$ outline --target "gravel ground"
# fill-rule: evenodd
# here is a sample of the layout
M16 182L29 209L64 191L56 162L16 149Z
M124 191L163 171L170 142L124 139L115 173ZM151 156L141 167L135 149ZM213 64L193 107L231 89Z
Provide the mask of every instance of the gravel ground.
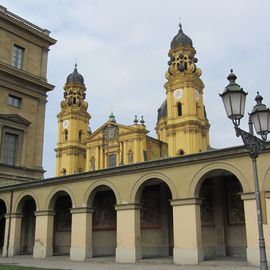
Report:
M152 259L148 259L142 260L135 264L118 264L114 262L114 258L96 258L90 259L84 262L78 262L70 261L68 257L52 257L44 259L34 259L30 256L18 256L10 258L0 258L0 270L1 268L1 264L11 265L28 266L57 269L76 270L120 270L124 269L133 270L149 270L153 269L164 270L204 270L208 269L219 270L254 270L260 268L248 265L246 261L238 258L223 258L211 261L203 261L200 265L184 266L174 265L171 259L166 258Z

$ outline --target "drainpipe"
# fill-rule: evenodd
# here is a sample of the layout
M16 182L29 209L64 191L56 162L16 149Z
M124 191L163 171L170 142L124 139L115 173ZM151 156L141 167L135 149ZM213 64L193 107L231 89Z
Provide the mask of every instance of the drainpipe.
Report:
M11 223L11 218L13 203L13 190L11 190L10 203L9 219L8 229L7 244L7 250L6 255L8 258L9 245L10 239Z

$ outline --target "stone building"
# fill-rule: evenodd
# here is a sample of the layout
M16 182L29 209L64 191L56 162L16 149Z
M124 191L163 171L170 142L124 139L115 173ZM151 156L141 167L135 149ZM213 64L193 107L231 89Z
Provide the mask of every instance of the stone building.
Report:
M44 172L42 165L43 142L46 98L46 93L55 87L48 83L46 77L48 51L50 46L57 41L49 36L49 31L41 28L29 22L10 12L4 7L0 5L0 89L1 93L0 104L0 185L3 185L19 183L42 179Z
M148 136L144 121L136 119L129 127L118 123L112 113L109 120L94 132L89 131L90 116L85 99L86 89L83 77L75 67L74 71L68 76L64 88L64 99L61 103L61 110L58 116L58 142L56 147L57 169L57 177L44 180L33 181L32 177L25 177L30 181L16 185L0 187L0 246L3 256L12 256L22 254L30 254L37 258L44 258L50 256L68 254L71 260L81 261L96 256L114 256L117 263L132 263L148 257L171 257L175 264L196 264L206 259L229 256L238 256L252 264L258 264L259 260L258 228L254 225L257 215L251 162L244 147L235 147L217 150L211 149L209 145L209 125L206 115L203 100L203 83L200 78L201 71L198 67L192 40L184 34L181 25L179 31L172 41L169 53L169 67L166 75L167 81L165 85L166 97L158 112L158 119L156 127L157 139ZM268 142L258 160L259 181L263 210L263 219L266 243L267 255L270 256L270 165L270 146ZM48 46L56 42L47 35L32 29L33 25L20 23L22 34L30 30L42 36ZM15 18L2 7L0 17L4 18L7 26L12 23L8 21ZM22 107L20 111L30 129L33 122L27 116L29 107ZM44 77L39 77L44 91L51 89ZM22 88L21 82L13 77L14 84ZM24 96L11 92L14 96L18 95L24 102ZM42 145L42 135L37 141ZM43 102L35 109L43 108ZM24 172L22 167L17 174ZM8 92L5 99L7 104L8 100ZM43 134L43 129L38 131Z

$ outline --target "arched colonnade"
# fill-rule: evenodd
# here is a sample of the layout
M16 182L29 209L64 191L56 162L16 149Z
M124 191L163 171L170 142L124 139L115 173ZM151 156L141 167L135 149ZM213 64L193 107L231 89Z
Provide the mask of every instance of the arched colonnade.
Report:
M76 184L76 189L64 183L44 187L46 196L40 191L43 187L14 191L12 204L8 205L8 193L0 195L0 249L3 255L33 254L34 258L43 258L54 255L69 254L72 260L84 260L88 258L100 256L115 256L116 262L135 262L140 259L151 257L160 257L173 256L174 263L181 264L194 264L206 259L210 259L223 256L240 256L255 264L257 259L253 256L256 246L256 232L251 224L251 219L254 215L254 199L251 192L251 185L244 175L232 167L209 165L193 173L186 186L180 182L185 180L179 174L178 178L170 178L164 173L154 171L142 174L126 188L122 187L119 183L108 178L89 182L86 190L84 181ZM270 206L269 197L267 192L265 209ZM269 230L267 223L264 227Z

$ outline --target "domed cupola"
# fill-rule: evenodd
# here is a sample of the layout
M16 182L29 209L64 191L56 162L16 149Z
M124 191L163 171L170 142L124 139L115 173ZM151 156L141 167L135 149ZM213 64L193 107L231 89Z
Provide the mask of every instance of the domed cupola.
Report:
M64 99L61 103L62 108L70 106L75 107L73 106L82 107L86 110L88 105L85 100L86 94L86 89L83 76L78 72L77 68L77 64L75 64L75 67L73 72L67 76L66 83L64 87Z
M173 39L171 43L171 49L174 49L178 47L193 47L193 43L191 39L185 34L184 33L182 29L182 25L180 22L179 26L179 30L177 34Z
M67 84L84 84L84 79L82 75L78 72L77 68L77 64L75 64L75 67L73 72L67 76L66 83Z
M161 118L166 117L167 117L167 100L166 98L158 110L158 115L157 120L158 122Z

